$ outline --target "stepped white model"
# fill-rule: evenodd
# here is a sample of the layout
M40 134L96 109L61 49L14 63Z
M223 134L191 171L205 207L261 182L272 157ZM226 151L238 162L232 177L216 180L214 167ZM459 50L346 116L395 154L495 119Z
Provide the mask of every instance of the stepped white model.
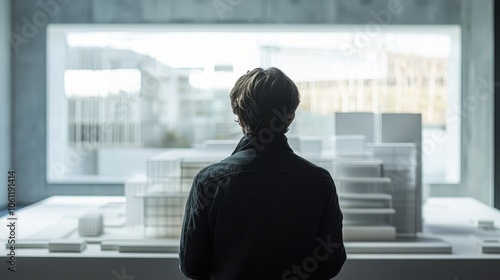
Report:
M415 137L413 141L382 142L386 139L393 139L395 136L383 136L384 122L397 117L400 121L399 126L413 126L410 128L421 132L420 115L399 114L384 114L377 116L384 121L373 121L377 117L371 113L354 118L358 120L368 117L375 129L365 122L359 126L354 123L341 123L350 119L343 114L336 123L335 153L322 152L322 141L318 138L288 136L290 146L298 154L329 171L334 179L339 197L340 205L344 215L344 237L346 241L385 241L394 240L398 237L415 237L420 226L421 181L420 150L420 139ZM127 225L131 227L139 227L144 229L144 237L149 238L172 238L179 237L187 198L194 178L199 170L230 155L237 142L226 140L222 141L210 140L205 143L204 147L189 149L178 149L163 153L148 160L146 177L132 180L126 183L125 189L127 200ZM360 131L349 131L349 134L342 133L344 127L351 129L358 126ZM363 129L377 135L368 135ZM375 140L371 143L366 143L366 139ZM415 135L406 135L411 138Z

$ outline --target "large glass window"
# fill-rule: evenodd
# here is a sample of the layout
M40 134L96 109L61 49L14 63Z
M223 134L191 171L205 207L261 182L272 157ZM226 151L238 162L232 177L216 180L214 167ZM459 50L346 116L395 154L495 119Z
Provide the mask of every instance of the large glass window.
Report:
M143 172L145 159L166 149L196 147L211 139L240 139L241 131L231 111L228 95L237 78L255 67L279 67L295 81L301 93L301 102L289 135L321 137L324 150L333 149L334 117L335 112L420 113L422 117L422 154L424 183L457 183L460 179L460 31L458 27L392 27L368 34L355 27L302 25L298 26L197 26L131 27L54 25L48 29L49 100L48 127L48 180L72 180L122 182L129 176Z

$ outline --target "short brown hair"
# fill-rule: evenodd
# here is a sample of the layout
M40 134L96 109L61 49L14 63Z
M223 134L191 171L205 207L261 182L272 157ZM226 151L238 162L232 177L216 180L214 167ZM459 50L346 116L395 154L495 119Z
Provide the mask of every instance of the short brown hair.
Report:
M271 67L266 69L257 68L248 72L239 78L230 93L231 104L233 113L238 116L240 124L245 128L247 133L255 133L264 128L269 128L276 132L280 132L285 133L294 117L297 108L300 102L300 94L294 82L278 68Z

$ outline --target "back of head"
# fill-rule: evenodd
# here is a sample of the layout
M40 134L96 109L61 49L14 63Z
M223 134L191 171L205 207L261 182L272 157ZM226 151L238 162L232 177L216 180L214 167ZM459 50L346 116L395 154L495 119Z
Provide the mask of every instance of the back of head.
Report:
M261 130L265 128L277 133L285 133L293 120L300 101L299 91L293 81L280 70L272 67L267 69L257 68L240 77L231 91L230 97L233 113L238 116L238 121L243 128L244 133L256 134Z

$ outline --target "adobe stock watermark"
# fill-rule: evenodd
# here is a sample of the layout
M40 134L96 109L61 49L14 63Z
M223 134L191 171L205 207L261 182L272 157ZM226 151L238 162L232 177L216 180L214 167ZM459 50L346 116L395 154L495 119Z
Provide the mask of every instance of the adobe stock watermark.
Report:
M266 145L270 143L274 140L275 134L280 133L284 133L286 129L285 124L290 122L288 121L289 114L285 105L280 112L277 108L273 108L272 111L274 115L269 122L269 127L265 127L258 130L256 137L251 143L259 152L265 149Z
M220 20L225 20L225 19L224 15L229 12L233 12L235 8L242 4L244 0L213 0L212 4Z
M57 161L51 162L50 171L53 176L59 180L62 179L65 174L71 170L77 168L90 153L101 145L98 139L103 139L112 132L114 125L112 122L105 122L99 127L85 131L82 134L83 139L90 139L87 142L80 144L73 148L68 146L64 156L63 162ZM114 120L119 120L125 117L131 106L132 106L139 101L139 97L128 97L116 104Z
M10 44L15 53L18 53L19 49L19 46L26 44L32 39L37 36L40 31L49 24L49 19L54 17L60 12L61 6L68 4L72 0L37 0L36 3L40 9L34 13L31 18L23 17L21 19L22 25L20 30L20 34L11 32L9 35Z
M340 46L345 57L348 57L363 49L373 40L377 33L380 33L383 27L384 27L391 23L393 16L398 14L403 11L403 7L399 0L388 0L387 4L386 9L379 10L378 12L372 10L369 12L373 20L364 25L364 29L357 28L354 37L352 44L345 43Z
M331 242L331 235L327 235L326 241L319 237L315 240L319 243L313 251L313 256L306 257L301 264L297 265L294 264L289 270L285 271L282 275L282 280L295 280L308 279L311 274L317 271L320 262L326 261L335 251L341 247L341 243Z
M458 105L452 106L447 109L446 116L448 126L447 129L454 130L458 129L460 125L460 120L467 119L475 112L479 109L479 104L493 97L494 83L483 76L479 76L477 79L478 83L475 88L472 94L467 96L462 102L461 110ZM422 140L422 152L425 154L430 154L434 152L437 145L446 141L449 136L443 132L436 131L428 138Z
M224 188L229 185L231 176L226 176L241 172L242 170L240 166L227 165L229 166L219 168L214 175L212 174L213 179L206 183L203 187L204 192L198 195L197 198L200 202L194 210L194 215L199 215L200 211L207 207L215 196L218 190ZM280 112L277 108L272 108L273 116L269 121L268 127L263 127L258 131L250 144L254 146L256 150L261 151L265 149L267 145L273 141L277 133L284 133L287 128L285 124L289 123L289 114L285 105Z
M110 279L113 280L133 280L137 277L134 275L130 275L126 273L125 267L122 267L121 269L121 273L120 273L115 269L113 269L109 272L114 276Z
M150 65L146 66L141 69L141 85L139 89L133 88L130 90L136 90L140 91L141 95L145 96L149 95L160 88L161 80L162 78L169 77L171 73L168 67L157 61L153 64L155 65Z
M194 210L194 215L199 215L199 212L209 205L211 201L215 196L218 190L224 188L229 185L231 176L226 176L241 172L242 170L240 166L227 165L229 166L219 168L214 175L212 174L213 179L208 182L203 186L204 192L198 195L198 199L200 202ZM263 151L266 147L269 144L273 141L277 133L284 133L287 128L285 124L289 123L289 114L285 105L280 112L277 108L272 108L273 116L269 121L269 125L259 130L250 144L254 146L256 150Z
M449 107L446 112L447 127L446 128L447 131L453 131L459 129L462 120L466 120L475 112L479 109L479 105L483 102L485 102L494 96L494 83L484 75L477 77L477 84L472 93L463 100L461 108L457 103ZM443 144L448 139L450 134L443 131L434 131L430 136L423 139L417 139L414 141L420 148L421 157L428 156L434 153L439 144ZM415 162L409 162L408 158L402 156L398 156L397 161L399 166L408 165L414 167L418 164ZM396 183L405 182L406 178L402 176L401 178L393 178L395 184ZM421 158L420 165L422 165L422 160Z
M203 186L203 192L199 194L196 198L199 202L194 210L194 215L198 216L202 210L209 206L211 202L215 197L216 193L229 185L231 176L230 176L241 172L242 170L241 166L230 165L228 166L223 166L218 168L212 176L215 178L211 180ZM194 184L198 183L195 180ZM192 186L195 188L197 186Z
M112 121L104 121L99 127L93 127L82 131L81 138L89 140L74 147L67 147L64 157L61 161L53 161L50 166L50 171L53 176L59 180L68 172L73 169L77 168L90 153L101 145L99 139L103 139L112 134L114 125L113 121L119 121L125 118L132 107L137 106L145 98L153 98L157 95L157 91L160 89L161 79L167 77L171 74L165 66L158 62L153 65L149 65L141 69L141 83L139 87L135 87L124 89L130 92L139 92L140 95L127 96L115 104L112 111L114 112Z

